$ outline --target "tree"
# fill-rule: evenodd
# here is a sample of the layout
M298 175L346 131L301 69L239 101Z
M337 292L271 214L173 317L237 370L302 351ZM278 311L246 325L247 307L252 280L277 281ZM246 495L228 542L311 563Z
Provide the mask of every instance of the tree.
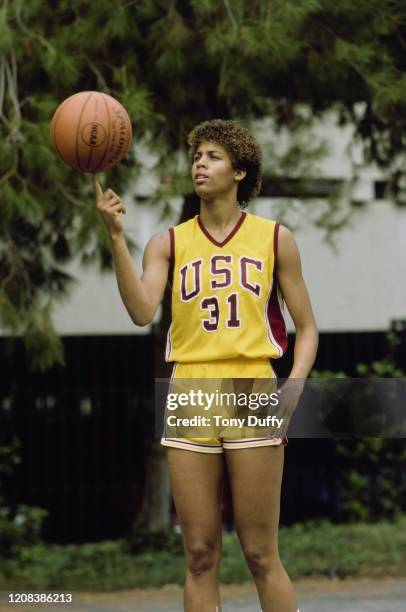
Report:
M35 367L45 369L56 361L63 362L63 348L51 322L54 304L69 291L72 281L62 268L73 256L80 255L83 264L95 264L102 270L111 268L107 236L98 220L88 182L58 161L50 146L49 123L53 112L61 101L78 90L99 89L119 98L134 119L135 140L143 138L157 155L157 172L173 177L154 195L164 203L173 193L186 195L192 188L179 161L184 155L186 134L195 123L211 117L237 117L246 122L271 115L277 124L295 130L303 125L303 104L315 115L335 107L342 122L352 122L367 156L389 172L393 195L403 203L406 87L404 52L406 44L406 5L399 0L364 0L355 4L347 0L272 0L183 0L100 0L95 4L82 0L13 0L3 0L0 10L0 232L0 325L10 333L23 336ZM133 154L109 174L109 185L122 193L140 168ZM185 200L183 215L187 219L191 197Z

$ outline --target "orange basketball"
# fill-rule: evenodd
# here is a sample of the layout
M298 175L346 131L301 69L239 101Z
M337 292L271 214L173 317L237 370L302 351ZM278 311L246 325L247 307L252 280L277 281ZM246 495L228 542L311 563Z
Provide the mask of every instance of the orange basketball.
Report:
M93 173L108 170L121 161L127 152L131 143L132 135L131 121L125 108L115 99L109 95L95 91L84 91L71 96L61 103L53 115L51 123L51 137L54 148L59 157L72 168L80 171Z

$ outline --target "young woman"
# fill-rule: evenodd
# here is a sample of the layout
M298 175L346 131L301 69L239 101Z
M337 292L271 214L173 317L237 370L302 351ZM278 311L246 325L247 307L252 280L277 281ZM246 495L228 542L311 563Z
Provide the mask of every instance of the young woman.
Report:
M261 158L259 146L248 131L233 121L213 120L202 123L193 129L188 138L192 178L201 202L200 215L152 238L145 248L142 277L136 274L126 245L121 214L126 211L119 197L110 188L104 193L94 177L98 209L109 232L120 294L133 321L140 326L151 322L162 299L169 272L172 280L172 322L168 335L166 359L175 362L172 382L199 379L233 381L235 387L251 379L253 390L257 381L276 381L269 359L280 357L286 349L287 343L282 311L285 301L295 325L296 335L293 367L282 391L285 430L272 427L266 434L238 437L216 432L208 434L183 430L182 436L163 434L162 444L167 447L167 458L173 497L183 536L186 556L186 577L183 608L188 612L214 612L221 609L218 578L221 555L222 522L220 509L224 475L227 470L231 486L235 528L257 589L263 612L296 612L297 604L293 587L278 555L278 529L286 427L315 359L318 335L307 290L302 277L299 252L291 232L278 223L241 211L259 192L261 181Z

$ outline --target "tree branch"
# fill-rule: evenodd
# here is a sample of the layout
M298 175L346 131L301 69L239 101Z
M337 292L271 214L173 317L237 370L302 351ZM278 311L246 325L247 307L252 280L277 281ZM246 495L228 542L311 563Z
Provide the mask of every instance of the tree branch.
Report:
M14 0L15 10L15 15L16 21L19 26L28 37L33 38L38 40L45 46L50 50L54 50L54 48L45 38L33 31L24 24L21 17L22 4L23 0Z
M98 84L98 86L100 85L103 90L107 93L110 93L111 91L104 78L102 74L95 64L94 64L88 56L86 56L86 59L87 63L96 76Z
M231 22L235 31L237 31L239 30L239 26L237 21L232 11L228 0L223 0L225 7Z

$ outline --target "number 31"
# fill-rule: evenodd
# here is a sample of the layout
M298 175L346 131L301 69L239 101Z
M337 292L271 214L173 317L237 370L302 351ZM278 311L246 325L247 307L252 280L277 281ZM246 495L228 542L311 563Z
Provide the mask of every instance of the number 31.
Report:
M217 296L203 298L200 303L200 310L208 310L209 317L201 321L203 327L205 331L212 332L217 330L219 326L220 313L219 302ZM226 301L228 305L228 317L226 320L226 328L231 329L241 328L241 321L238 316L238 293L232 293L226 297Z

